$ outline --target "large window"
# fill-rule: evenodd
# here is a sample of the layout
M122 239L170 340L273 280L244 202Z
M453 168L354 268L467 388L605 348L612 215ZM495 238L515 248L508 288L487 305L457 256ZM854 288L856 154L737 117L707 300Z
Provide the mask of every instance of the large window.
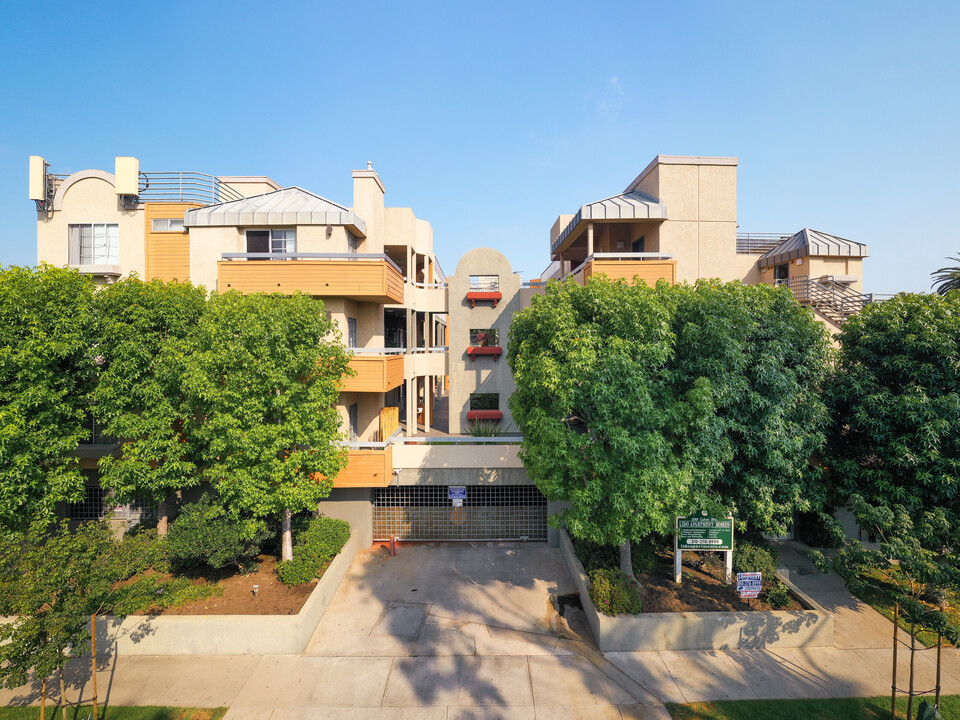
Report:
M247 253L260 253L279 254L296 252L296 229L276 229L274 230L246 230Z
M499 410L499 394L495 393L471 393L469 397L469 410L474 411L495 410Z
M499 346L499 331L495 328L487 329L470 329L470 347L492 347Z
M119 264L118 224L87 224L69 225L69 253L68 262L72 265L114 265Z
M181 233L185 231L184 221L182 217L180 218L153 218L151 228L153 232L179 232Z

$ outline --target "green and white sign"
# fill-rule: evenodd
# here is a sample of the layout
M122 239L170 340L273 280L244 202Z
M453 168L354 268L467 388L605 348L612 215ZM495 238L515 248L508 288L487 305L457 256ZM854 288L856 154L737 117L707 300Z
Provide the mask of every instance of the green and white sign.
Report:
M733 550L733 522L731 518L715 518L707 516L704 510L702 514L689 517L677 517L677 550L706 551Z

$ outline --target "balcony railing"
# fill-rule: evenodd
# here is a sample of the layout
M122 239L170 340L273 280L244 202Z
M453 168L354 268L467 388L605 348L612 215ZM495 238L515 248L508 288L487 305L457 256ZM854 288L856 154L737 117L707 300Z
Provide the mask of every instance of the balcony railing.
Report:
M222 253L222 260L218 265L218 287L221 291L235 289L245 292L290 292L299 291L319 297L346 297L381 303L402 303L404 298L404 281L399 266L384 253Z
M785 240L790 238L791 234L771 233L738 233L736 237L736 252L739 254L763 254L774 248Z
M205 205L212 205L224 202L243 199L243 195L220 181L217 177L193 171L177 171L173 172L160 172L140 173L138 197L142 202L190 202Z
M670 254L646 252L636 253L596 253L587 257L579 266L570 273L578 283L584 284L594 275L603 274L612 280L623 279L629 281L637 278L651 286L662 278L672 284L676 281L676 262Z

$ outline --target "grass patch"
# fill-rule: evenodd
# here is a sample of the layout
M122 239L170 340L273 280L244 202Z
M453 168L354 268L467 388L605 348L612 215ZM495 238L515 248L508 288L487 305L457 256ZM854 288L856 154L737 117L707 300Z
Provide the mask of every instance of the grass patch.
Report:
M705 703L678 704L668 702L667 709L674 720L791 720L888 720L890 716L890 697L875 697L870 698L763 700L721 701ZM941 696L940 709L944 720L960 720L960 695ZM898 698L898 717L906 717L907 698ZM914 698L913 713L915 718L921 698Z
M221 720L229 708L189 708L154 706L127 707L123 706L99 706L98 711L98 720ZM39 720L39 707L8 707L0 708L0 720ZM88 716L92 717L92 706L72 706L67 709L68 720L87 720ZM54 706L48 700L45 720L62 720L61 709Z
M895 567L886 569L874 569L861 575L864 586L851 591L857 597L892 622L894 618L894 593L897 586L903 584L897 582L897 576L899 572ZM960 613L957 609L956 599L952 594L949 598L950 604L944 611L949 618L951 624L960 628ZM937 641L936 633L925 630L920 630L917 634L917 641L928 647L936 646ZM909 631L910 623L901 617L898 624L904 631ZM950 644L946 640L943 644Z

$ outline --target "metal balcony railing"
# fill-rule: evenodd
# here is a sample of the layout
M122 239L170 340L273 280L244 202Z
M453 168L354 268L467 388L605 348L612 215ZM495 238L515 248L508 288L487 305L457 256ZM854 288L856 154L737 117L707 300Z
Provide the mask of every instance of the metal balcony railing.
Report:
M785 240L791 237L791 234L771 233L738 233L736 237L736 252L739 254L764 254L778 245Z
M140 173L138 198L143 202L188 202L211 205L242 199L243 195L220 181L217 177L193 171L181 171L177 172L160 172Z

